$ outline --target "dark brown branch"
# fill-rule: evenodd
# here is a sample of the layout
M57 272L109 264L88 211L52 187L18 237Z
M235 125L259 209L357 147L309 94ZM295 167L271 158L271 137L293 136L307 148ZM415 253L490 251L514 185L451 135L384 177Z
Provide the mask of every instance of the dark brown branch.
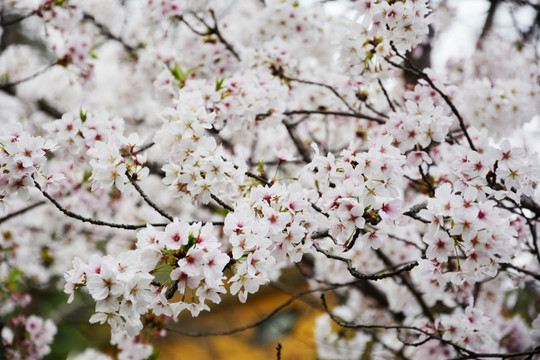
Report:
M0 84L0 88L4 89L8 89L30 80L36 77L45 72L49 69L58 64L58 61L54 61L42 69L24 78L11 82Z
M536 354L540 354L540 347L537 347L532 350L528 351L509 353L477 353L469 351L470 355L453 358L450 360L464 360L474 358L492 358L507 359L524 356L532 356ZM529 358L532 359L532 357Z
M378 80L379 86L380 86L387 101L389 105L393 112L397 112L396 111L395 107L390 98L388 93L381 80L379 78Z
M5 20L6 15L2 14L2 21L0 22L0 26L2 27L6 27L10 26L15 25L36 14L34 13L36 12L31 12L27 14L22 16L13 18L12 20Z
M229 211L232 212L234 212L234 208L227 204L223 201L213 194L211 194L211 198L224 208Z
M540 251L538 243L538 238L536 228L536 222L533 223L531 220L525 217L525 219L529 227L530 233L531 233L534 251L534 253L539 263L540 263Z
M430 173L426 174L423 170L421 164L418 168L422 178L431 195L434 196L435 196L435 189L429 180L428 176L429 174Z
M521 273L528 275L534 278L535 280L540 281L540 274L524 269L521 268L509 263L501 263L500 266L501 266L501 270L506 270L509 268Z
M245 175L256 180L260 182L264 185L269 186L269 187L272 186L272 183L261 177L249 171L247 171L246 170Z
M479 38L478 43L480 45L482 41L488 33L492 27L494 18L499 4L500 4L500 0L490 0L490 6L483 26L482 31Z
M290 82L296 82L305 84L318 86L327 88L329 90L353 113L357 113L357 111L331 86L323 83L306 80L293 78L285 75L282 69L279 69L277 75L281 78Z
M382 119L368 115L359 113L355 111L354 113L337 111L313 110L289 110L291 111L286 111L282 114L289 116L291 115L310 114L333 115L337 116L350 117L357 118L374 121L380 124L384 124L387 122L383 119Z
M214 22L214 26L210 28L210 32L216 35L230 53L239 61L241 60L240 57L229 42L224 38L219 29L217 20L214 11L210 8L210 13Z
M396 270L389 271L385 271L380 273L372 274L363 274L356 270L353 265L351 259L346 258L336 255L330 253L326 250L322 249L316 242L313 242L313 245L317 251L329 258L340 261L345 263L350 274L354 277L361 280L369 280L376 281L396 276L409 271L418 266L418 262L414 261Z
M92 23L97 27L102 35L111 40L116 41L121 44L126 51L132 56L136 57L137 49L134 47L128 44L120 37L113 34L108 27L101 23L97 21L93 15L84 12L83 19Z
M42 99L37 102L37 106L39 110L55 119L58 119L62 117L64 113L61 111L57 109L46 101Z
M520 199L520 205L528 210L529 210L535 214L535 218L540 218L540 206L531 198L524 195L522 195Z
M175 219L151 200L137 183L136 181L130 173L126 169L126 174L131 183L146 203L161 215L170 221L174 220Z
M1 218L0 219L0 224L5 222L12 218L22 214L33 209L38 207L46 203L45 201L40 201L21 209L11 213Z
M447 95L435 85L429 76L409 62L407 58L400 54L391 42L391 45L397 56L404 60L407 64L407 67L394 62L387 57L386 61L395 67L403 70L407 72L411 72L423 79L440 95L450 108L452 112L458 119L460 127L464 134L471 149L475 151L477 150L469 135L463 118L453 103Z
M56 208L67 216L78 220L82 222L89 223L94 225L111 227L112 228L118 228L128 230L137 230L143 228L147 226L147 224L124 224L108 222L85 217L75 213L61 206L52 196L42 189L40 185L34 179L34 184L36 187ZM157 227L162 227L168 224L159 223L150 225Z
M416 288L409 278L404 275L400 273L398 275L402 281L405 286L406 286L417 301L421 308L424 315L429 319L431 323L435 323L435 318L431 310L427 305L422 296L422 295ZM387 266L391 267L394 265L389 258L380 250L376 250L375 252L377 255L383 262ZM416 265L419 264L415 261Z
M44 100L40 100L36 102L34 106L44 113L55 119L61 118L63 114L64 113L60 111L48 103ZM1 91L13 97L14 97L18 98L15 91L13 87L4 87L0 86L0 91Z
M430 223L430 222L418 216L418 213L422 210L427 208L427 202L423 202L425 203L418 204L413 206L407 211L402 214L405 215L414 219L422 222L427 224Z
M281 360L281 355L282 347L281 343L278 343L276 347L276 358L277 360Z
M298 138L294 132L293 126L288 123L288 122L284 120L282 122L286 128L289 135L294 144L305 163L310 163L311 161L311 157L308 150L306 148Z
M296 300L306 295L317 292L324 292L333 290L342 286L333 286L324 288L316 289L310 289L299 292L277 307L267 315L257 321L237 328L226 330L215 330L200 332L192 332L180 329L172 328L168 327L167 329L176 333L183 335L192 337L196 337L217 336L229 335L244 331L259 326L273 317L283 309L288 306Z

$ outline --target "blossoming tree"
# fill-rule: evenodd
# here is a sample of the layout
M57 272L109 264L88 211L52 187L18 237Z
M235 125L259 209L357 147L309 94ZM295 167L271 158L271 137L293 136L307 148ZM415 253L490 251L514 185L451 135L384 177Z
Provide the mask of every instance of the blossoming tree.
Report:
M538 48L540 4L534 1L492 2L474 55L449 64L442 73L416 65L452 19L448 3L422 0L380 0L342 1L339 16L328 10L331 3L284 0L246 1L5 0L2 8L2 40L0 96L0 204L4 214L0 221L0 314L2 330L1 356L11 359L38 359L48 354L57 329L52 320L30 312L32 289L51 288L70 294L67 303L86 291L96 304L89 321L111 327L111 343L120 349L120 359L146 359L152 356L152 337L172 329L183 331L175 319L185 311L196 317L228 293L245 303L254 292L279 278L284 268L295 267L305 277L308 288L292 297L315 296L324 312L316 322L315 335L319 357L331 359L420 359L528 357L540 354L540 318L536 301L518 301L525 294L539 297L540 259L538 221L540 217L540 170L535 139L540 111ZM498 7L504 11L525 12L537 18L501 35L492 24ZM9 40L16 29L30 37L23 41ZM78 358L109 358L90 350Z

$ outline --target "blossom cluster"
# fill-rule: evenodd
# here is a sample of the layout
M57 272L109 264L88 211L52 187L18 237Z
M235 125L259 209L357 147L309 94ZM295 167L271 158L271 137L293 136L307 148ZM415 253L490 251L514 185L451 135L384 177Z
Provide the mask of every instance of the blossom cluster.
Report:
M447 135L450 127L453 123L451 118L446 113L446 109L441 102L437 93L433 90L423 81L415 86L414 90L404 93L406 112L394 112L390 114L390 118L385 125L388 132L394 137L394 145L398 147L403 152L413 149L423 149L429 146L433 142L442 143ZM414 157L419 158L416 152ZM410 163L417 163L411 160ZM427 162L431 161L427 158Z
M357 12L355 18L351 22L342 41L341 57L348 71L352 74L360 74L363 78L376 77L390 69L383 59L393 56L392 45L400 52L409 51L422 41L425 35L429 32L428 27L430 20L428 16L429 10L426 1L387 1L365 0L356 3L355 8Z
M332 359L393 358L508 357L539 353L540 321L536 304L540 266L538 222L540 215L540 169L535 138L540 89L535 51L527 38L537 30L517 31L518 45L487 22L474 56L430 69L416 62L436 46L445 27L429 25L447 11L448 4L418 0L364 0L355 2L170 0L127 1L113 0L7 0L0 31L33 31L40 48L24 43L7 46L0 56L0 207L8 209L0 220L0 323L4 347L11 358L41 358L47 353L55 331L45 312L28 317L28 309L39 308L41 289L67 292L71 304L76 294L90 299L94 312L89 322L108 325L120 359L154 359L153 338L164 336L182 313L197 317L231 295L246 303L268 282L289 281L284 272L289 267L305 278L306 297L324 291L324 314L316 320L315 338L319 357ZM530 1L499 4L504 7L536 9ZM74 359L109 357L90 349ZM418 79L404 85L399 77L402 70ZM60 332L63 312L57 312Z
M243 198L235 204L235 211L227 215L223 231L228 237L232 252L232 257L235 261L233 268L234 276L230 279L232 295L238 293L240 301L245 302L249 293L255 293L261 286L279 275L279 269L289 262L298 263L306 252L311 252L311 243L310 236L316 229L318 216L311 206L302 190L293 184L289 186L276 184L271 187L261 186L255 187L250 191L249 196Z
M361 239L362 243L374 249L380 248L381 242L381 235L374 226L382 220L391 223L399 223L401 216L400 201L398 197L403 165L406 158L400 154L399 149L392 145L392 137L386 135L378 139L373 139L367 152L360 151L353 145L342 152L340 157L336 159L330 152L327 156L316 155L311 163L306 166L305 170L316 172L314 176L318 189L323 195L317 200L316 204L329 214L325 222L328 226L330 235L340 244L344 246L352 245L350 241L357 229L363 232Z
M182 90L179 95L179 99L175 108L168 108L161 113L164 123L153 139L159 145L163 158L167 163L162 167L165 174L163 181L171 189L174 196L186 198L206 204L210 201L211 195L222 196L226 199L233 197L237 191L238 186L242 184L244 179L244 172L241 166L235 164L213 137L207 134L207 129L211 129L216 113L206 111L200 92L189 92Z
M221 244L212 233L212 224L191 224L175 219L163 231L159 231L150 225L137 233L137 249L122 253L116 257L92 255L86 263L79 258L75 258L72 269L65 274L66 283L65 292L69 294L72 302L76 288L84 286L96 302L95 314L90 318L90 322L109 323L112 333L111 342L119 345L126 357L131 353L132 358L143 359L151 354L146 354L148 347L135 338L143 329L141 316L150 313L157 316L177 317L184 310L189 310L194 317L201 311L210 309L204 301L221 302L220 294L225 292L223 285L223 270L229 262L229 256L221 251ZM136 350L141 346L146 350Z
M21 124L15 123L8 124L2 130L2 134L0 137L0 169L2 169L2 173L0 177L0 207L4 208L4 199L9 196L17 193L24 198L28 198L29 194L29 189L34 186L34 180L38 181L48 187L61 180L63 176L57 175L47 175L44 168L46 160L46 154L55 150L56 146L52 141L39 137L32 136L23 130Z
M35 360L40 359L51 352L50 346L57 331L55 324L51 320L47 320L35 315L31 315L27 317L21 316L11 319L9 326L3 327L1 334L1 340L5 349L5 355L7 359L20 360Z

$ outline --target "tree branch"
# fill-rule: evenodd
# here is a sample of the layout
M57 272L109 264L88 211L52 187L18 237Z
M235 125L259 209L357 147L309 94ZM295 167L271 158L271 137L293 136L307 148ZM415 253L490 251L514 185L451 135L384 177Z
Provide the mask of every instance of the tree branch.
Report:
M368 115L357 112L350 113L348 112L335 111L317 110L306 110L300 109L302 110L293 110L285 111L283 114L288 116L293 115L307 114L308 115L313 114L330 115L347 117L351 117L374 121L380 124L384 124L387 122L383 119L382 119Z
M227 330L215 330L200 332L195 332L187 331L180 329L172 328L168 327L167 329L176 333L183 335L192 337L196 337L217 336L229 335L244 331L249 329L254 328L262 324L268 320L273 317L283 309L292 303L296 300L306 295L317 292L324 292L333 290L342 286L333 286L329 287L315 289L310 289L299 292L277 307L267 315L260 319L252 323L239 327Z
M453 103L447 95L435 85L428 75L421 71L408 61L408 59L400 54L391 42L391 45L397 56L404 60L407 63L408 67L403 66L394 62L388 58L386 58L386 61L395 67L403 70L409 72L411 72L423 79L440 95L450 108L452 112L458 119L460 127L464 134L471 149L476 151L474 144L467 131L463 118Z
M30 80L36 77L45 72L49 69L58 64L57 60L48 65L42 69L24 78L11 82L0 84L0 89L8 89Z
M40 201L21 209L9 214L4 216L5 217L0 218L0 224L5 222L12 218L22 214L33 209L45 204L47 202L43 201Z
M231 212L234 212L234 208L227 204L216 196L217 195L211 194L211 198L224 208L227 210Z
M305 163L310 163L311 161L311 157L309 153L309 152L298 138L294 132L293 129L293 125L289 124L286 120L283 120L282 122L286 128L290 138L291 138L298 151Z
M361 280L369 280L376 281L396 276L409 271L418 266L418 262L414 261L396 270L388 271L384 271L380 273L372 274L363 274L357 271L354 267L352 263L351 259L346 258L335 255L330 253L326 250L322 249L316 242L313 242L313 245L317 251L329 258L340 261L345 263L350 274L354 277Z
M120 37L113 34L108 27L101 23L96 20L94 16L85 12L83 15L83 19L92 23L97 27L102 35L111 40L116 41L121 44L126 51L132 56L137 57L137 49L134 47L128 44Z
M157 212L161 215L167 219L172 222L174 218L152 201L140 187L137 183L136 181L130 173L126 169L126 175L136 190L141 196L145 202Z
M131 224L124 224L108 222L85 217L75 213L61 206L52 196L42 189L40 185L34 179L34 185L56 208L67 216L78 220L82 222L89 223L94 225L111 227L112 228L118 228L128 230L135 230L143 228L147 226L147 224L139 224L135 225ZM157 227L162 227L168 224L159 223L150 225Z

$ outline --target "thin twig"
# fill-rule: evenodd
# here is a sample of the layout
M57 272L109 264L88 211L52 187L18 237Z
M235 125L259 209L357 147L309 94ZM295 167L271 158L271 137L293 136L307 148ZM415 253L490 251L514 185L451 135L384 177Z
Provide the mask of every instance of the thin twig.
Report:
M431 195L434 196L435 196L435 189L429 180L428 176L429 174L430 173L426 174L423 170L421 164L418 168L422 178Z
M431 310L425 301L421 293L416 289L414 285L409 278L400 273L398 275L404 284L409 290L417 301L421 308L424 315L429 319L431 323L435 323L435 318ZM376 250L375 252L377 255L383 262L383 263L388 266L392 268L393 264L389 258L380 250ZM415 263L418 265L418 262Z
M311 161L311 157L308 150L306 148L298 138L294 132L293 126L289 124L286 120L283 120L282 122L286 128L289 135L289 136L293 142L305 163L310 163Z
M510 268L516 271L530 276L534 278L535 280L540 281L540 274L524 269L509 263L500 263L499 265L501 266L501 270L507 270L507 268Z
M260 182L264 185L269 186L269 187L272 186L272 183L261 177L249 171L247 171L246 170L245 175L256 180Z
M254 322L240 327L227 330L213 330L201 332L193 332L180 329L172 328L168 327L167 329L169 330L186 336L195 337L218 336L229 335L244 331L253 328L257 327L276 315L276 314L296 300L306 295L317 292L324 292L333 290L343 286L333 286L317 289L310 289L299 292L277 307L271 312L267 315L260 319Z
M0 88L4 88L5 89L13 87L27 81L32 79L47 71L49 69L58 64L58 60L55 60L55 61L38 71L26 77L12 82L0 84Z
M453 347L457 350L470 355L475 353L449 341L443 339L437 335L428 332L422 329L416 327L399 325L376 325L356 324L344 321L339 319L336 315L332 313L328 307L324 294L321 295L321 300L326 312L334 322L340 326L345 328L362 329L381 329L392 330L390 329L399 330L409 330L414 331L427 336L431 338L431 339L435 339Z
M378 80L379 86L380 86L387 101L389 105L393 112L396 112L396 110L389 96L387 91L382 82L379 78Z
M398 64L387 58L386 61L395 67L414 74L425 80L443 99L447 104L450 108L452 112L458 119L460 127L464 134L471 149L475 151L477 150L472 140L469 135L463 118L453 103L447 95L435 85L429 76L425 73L414 66L407 58L400 54L391 42L391 45L397 56L404 60L408 66L406 67L402 65Z
M40 185L34 179L34 184L39 191L59 210L67 216L78 220L82 222L89 223L94 225L111 227L112 228L118 228L128 230L135 230L143 228L147 226L147 224L125 224L108 222L94 219L82 216L71 211L61 206L52 196L42 189ZM163 223L159 223L150 225L157 227L163 227L168 225Z
M191 31L197 35L201 36L205 36L208 35L207 33L203 32L201 32L192 27L192 25L188 22L187 21L183 16L177 16L176 18L178 19L186 25Z
M379 118L357 112L350 113L350 112L335 111L317 110L306 110L300 109L302 110L291 110L283 112L283 114L288 116L293 115L308 114L334 115L336 116L351 117L369 120L376 122L380 124L384 124L387 122L383 119Z
M210 28L211 32L216 35L223 44L235 58L239 61L241 60L239 55L238 54L229 42L224 38L219 29L217 20L214 12L213 9L209 9L210 13L214 22L214 27Z
M224 208L231 212L234 212L234 208L227 204L216 196L217 195L211 194L211 198Z
M347 266L349 273L354 277L361 280L369 280L376 281L396 276L402 273L407 272L418 266L418 262L416 261L411 262L396 270L390 271L385 271L380 273L372 274L363 274L356 270L353 265L351 259L332 254L326 250L322 249L316 242L313 242L313 245L317 251L329 258L344 262Z
M120 156L124 157L127 157L138 154L149 149L155 145L155 143L154 142L150 142L147 144L143 145L138 149L132 152L123 154Z
M170 221L174 220L173 216L172 216L162 209L150 199L138 184L131 174L126 169L126 175L136 190L147 204L151 207L157 212L164 217Z
M83 16L83 20L86 20L94 24L99 30L102 35L111 40L116 41L121 44L126 51L132 56L136 57L137 53L137 48L134 47L128 44L120 37L113 34L108 27L101 23L97 21L93 15L84 12Z
M277 75L282 78L288 81L292 82L296 82L305 84L318 86L327 88L329 90L352 112L357 114L357 112L332 86L323 83L306 80L294 78L287 76L284 74L282 69L279 69L278 73Z
M204 33L197 30L182 17L176 17L181 21L194 33L200 36L205 36L216 35L219 40L232 55L239 61L242 61L239 55L234 48L224 37L219 29L218 22L213 9L210 9L209 11L213 21L215 25L211 26L202 18L193 13L191 14L208 29Z
M22 21L36 14L34 11L31 12L25 15L15 18L12 20L6 21L8 20L4 20L5 16L6 15L2 16L2 20L0 24L0 26L5 27L11 26L17 24Z
M0 219L0 224L5 222L12 218L22 214L46 203L45 201L40 201L14 212L7 215L1 218Z

